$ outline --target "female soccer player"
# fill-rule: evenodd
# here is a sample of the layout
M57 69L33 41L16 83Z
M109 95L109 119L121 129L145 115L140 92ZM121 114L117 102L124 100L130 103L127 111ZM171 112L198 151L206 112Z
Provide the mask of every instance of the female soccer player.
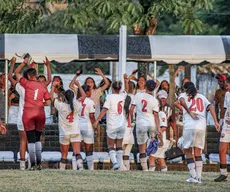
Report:
M117 170L118 169L122 170L125 168L123 164L123 158L122 141L125 133L124 120L124 116L123 112L124 102L127 94L125 93L120 93L121 87L122 89L122 83L120 82L116 82L116 81L112 83L112 94L108 95L104 104L103 109L100 114L96 121L94 123L94 127L98 127L97 126L98 123L105 114L107 111L107 143L110 156L111 160L113 164L113 170ZM116 144L117 155L115 151L114 146L114 145L116 142Z
M51 91L51 99L54 103L54 107L58 110L59 122L58 120L59 128L59 137L60 147L62 155L62 158L60 164L60 168L61 170L65 170L66 165L67 161L67 157L69 148L69 144L71 143L73 149L73 153L77 161L76 166L73 166L74 171L77 168L81 170L83 169L83 162L82 158L80 154L80 148L81 138L79 126L78 112L81 106L80 107L80 102L74 99L74 92L70 90L65 91L64 96L64 100L63 102L58 100L59 99L54 99L54 92L56 85L57 87L57 82L53 82L52 88ZM79 83L77 83L77 87L78 86L83 98L85 98L85 94L81 87Z
M110 84L109 83L108 79L106 77L99 68L95 68L96 72L95 73L99 75L103 78L104 82L104 85L101 87L97 88L94 80L92 77L89 77L86 79L84 84L88 85L90 88L91 93L91 97L90 98L94 101L95 105L96 114L95 112L96 117L98 117L100 113L100 98L103 92L104 91L108 88Z
M136 106L136 126L137 142L139 146L140 157L141 165L143 170L146 171L148 170L146 156L146 143L149 138L150 137L152 139L156 136L157 132L160 132L159 118L158 114L159 110L159 105L157 100L152 94L155 88L156 84L154 80L147 80L145 86L145 88L146 92L138 93L134 96L134 102L131 107L130 111L130 115L133 116L133 114L135 106Z
M229 76L226 80L227 91L225 95L224 104L224 108L226 108L226 110L224 118L224 122L221 134L220 141L219 149L220 163L220 176L213 181L218 182L226 181L227 179L228 174L227 169L227 165L226 154L230 140L230 78Z
M86 97L87 98L83 99L79 97L77 98L82 101L79 103L81 103L79 111L79 124L81 136L82 141L84 142L86 155L87 163L89 171L90 170L94 170L93 154L94 134L94 130L93 126L92 126L95 120L95 107L94 102L90 99L91 93L89 86L85 85L83 85L82 88L86 95ZM77 71L75 76L71 82L69 86L75 93L79 95L76 87L74 86L76 82L77 77L80 76L80 71Z
M209 109L210 111L215 123L216 129L219 130L219 126L214 109L208 100L202 95L196 92L197 90L192 82L188 82L184 85L185 93L182 93L179 97L179 101L183 108L183 125L184 123L183 136L184 140L183 143L183 147L188 167L190 173L190 177L185 181L196 183L201 183L201 178L203 163L201 156L201 152L204 148L205 143L206 125L206 114ZM194 161L195 158L195 163Z

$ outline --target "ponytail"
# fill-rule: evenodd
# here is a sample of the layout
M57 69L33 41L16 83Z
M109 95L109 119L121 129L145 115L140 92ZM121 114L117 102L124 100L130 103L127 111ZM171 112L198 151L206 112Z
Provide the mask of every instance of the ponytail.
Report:
M74 112L74 108L73 101L74 95L73 91L69 90L65 91L65 97L67 102L70 106L72 112Z
M131 102L131 97L128 95L127 94L124 104L124 108L126 117L128 118L129 112L129 111L130 107L129 109Z

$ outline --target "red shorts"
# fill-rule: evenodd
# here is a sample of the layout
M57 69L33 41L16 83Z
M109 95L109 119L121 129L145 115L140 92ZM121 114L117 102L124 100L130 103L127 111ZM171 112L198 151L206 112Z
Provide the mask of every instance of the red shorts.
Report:
M25 131L37 130L38 131L42 132L43 129L45 124L46 119L45 115L44 108L36 109L38 108L24 108L22 119Z

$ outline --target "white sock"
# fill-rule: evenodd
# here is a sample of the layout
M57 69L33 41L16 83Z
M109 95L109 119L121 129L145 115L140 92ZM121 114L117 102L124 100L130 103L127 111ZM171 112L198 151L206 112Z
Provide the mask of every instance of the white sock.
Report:
M227 176L228 175L227 168L222 169L221 167L220 171L221 175L223 175Z
M35 166L36 164L36 150L35 143L28 143L28 147L29 155L31 163L31 166Z
M124 165L128 171L129 169L130 171L130 160L123 160Z
M20 170L25 170L25 160L20 160Z
M86 156L88 168L90 170L94 170L94 166L93 155L89 155L91 156Z
M202 170L203 166L203 161L195 161L195 163L196 169L195 167L196 171L196 177L197 179L201 179Z
M114 164L118 163L116 156L116 154L115 150L110 150L109 153L112 163Z
M66 166L66 163L64 163L60 162L60 170L65 170Z
M41 162L41 158L42 146L40 141L35 143L36 150L36 154L37 164L40 164Z
M147 159L145 156L144 158L140 158L141 165L143 170L145 171L148 170L147 163Z
M116 155L117 157L117 161L120 168L120 170L127 170L125 166L124 167L123 158L123 151L122 150L118 150Z
M149 172L150 171L154 172L156 167L154 166L150 166L149 168Z
M191 176L191 177L196 178L196 172L195 167L195 163L189 163L188 166L189 172Z
M31 167L31 163L29 155L27 160L28 162L28 169L32 168Z
M72 170L77 170L77 163L76 156L72 156Z

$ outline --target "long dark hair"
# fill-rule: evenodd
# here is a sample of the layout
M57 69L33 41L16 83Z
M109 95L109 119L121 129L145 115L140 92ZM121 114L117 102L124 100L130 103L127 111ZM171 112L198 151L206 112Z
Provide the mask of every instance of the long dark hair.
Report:
M195 83L190 82L186 82L188 83L185 83L184 88L187 95L192 99L196 96L197 92L197 90L194 84Z
M164 90L162 86L162 85L165 81L168 85L169 88L169 82L167 80L163 80L160 84L158 91L163 90ZM165 90L168 94L169 90L168 91Z
M85 85L88 79L90 79L94 82L94 86L93 89L97 89L95 81L92 77L87 77L84 83Z
M144 78L145 82L146 81L146 77L144 76L139 76L137 82L137 89L139 89L138 80L139 82L140 78Z
M54 78L58 78L60 81L60 87L58 87L59 94L60 93L66 91L64 90L63 81L61 77L59 76L54 76L53 79L52 83L54 80Z
M65 98L67 102L70 106L72 112L74 112L74 107L73 103L74 93L72 90L67 90L66 92L65 90L64 96L65 94Z
M129 111L131 102L131 97L128 95L127 94L124 104L124 108L126 117L128 118L129 113L130 109Z

